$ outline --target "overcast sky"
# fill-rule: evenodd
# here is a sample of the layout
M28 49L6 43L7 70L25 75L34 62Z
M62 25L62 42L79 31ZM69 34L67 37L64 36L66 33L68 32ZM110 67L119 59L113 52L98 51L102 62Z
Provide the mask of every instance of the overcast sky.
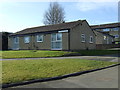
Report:
M17 0L1 0L0 3L0 30L3 31L12 32L16 32L24 29L27 28L39 26L45 25L43 23L43 20L44 12L48 9L49 3L52 0L43 0L45 1L37 0ZM82 20L86 19L90 25L97 24L111 23L118 22L118 1L120 0L78 0L80 1L76 0L61 0L61 1L59 0L59 4L64 8L65 12L66 19L65 17L66 22L74 21L78 20Z

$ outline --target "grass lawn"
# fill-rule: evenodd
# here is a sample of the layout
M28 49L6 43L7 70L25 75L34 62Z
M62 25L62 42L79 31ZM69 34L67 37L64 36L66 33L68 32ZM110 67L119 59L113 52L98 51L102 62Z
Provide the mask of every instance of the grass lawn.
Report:
M49 51L35 50L21 50L17 51L2 51L2 58L31 58L44 57L55 57L62 56L66 54L74 53L76 52L72 52L58 51Z
M113 54L120 53L120 50L83 50L75 52L71 52L61 51L49 51L35 50L21 50L17 51L2 51L0 53L2 52L2 58L29 58L44 57L59 57L57 56L61 57L59 56L69 55L70 53L70 55L74 53L78 54L91 56L92 55L100 55Z
M5 61L1 61L2 63L2 81L3 79L2 83L12 83L24 81L28 80L37 79L47 78L50 77L59 76L72 73L77 72L93 69L104 67L110 65L117 63L115 62L98 61L92 60L75 59L41 59L39 60L13 60Z

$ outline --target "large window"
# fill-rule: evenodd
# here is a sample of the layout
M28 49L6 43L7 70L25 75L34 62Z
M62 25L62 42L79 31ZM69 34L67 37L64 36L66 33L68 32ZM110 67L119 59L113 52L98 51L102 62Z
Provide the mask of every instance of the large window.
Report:
M29 36L25 36L24 39L24 43L29 43L30 41L30 37Z
M81 42L85 42L85 34L81 34Z
M51 44L52 42L51 48L54 49L62 49L62 33L54 33L53 35L52 33L51 40L52 38Z
M90 43L93 43L93 36L90 36Z
M37 42L43 42L43 35L37 35L37 36L36 39L37 37Z

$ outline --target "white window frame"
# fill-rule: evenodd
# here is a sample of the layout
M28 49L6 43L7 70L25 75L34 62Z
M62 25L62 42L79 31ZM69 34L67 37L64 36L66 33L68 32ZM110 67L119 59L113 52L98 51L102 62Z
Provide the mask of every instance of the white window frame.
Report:
M62 33L54 33L52 34L51 35L51 49L54 50L62 50ZM61 48L53 48L52 45L54 43L56 43L59 42L61 43ZM58 34L61 34L61 40L58 40L57 37ZM54 34L55 34L55 39L56 40L52 40L53 39L52 36Z
M43 42L43 35L41 34L37 35L36 38L37 42ZM39 39L41 36L41 41L39 41L38 37Z
M24 43L30 43L30 36L25 36L24 39ZM26 37L28 40L26 42Z
M90 43L93 43L93 36L90 36Z
M81 34L81 42L85 42L85 34Z
M61 36L62 37L62 35L62 33L58 33L56 33L56 41L61 41L62 41L62 40L62 38L61 37L61 39L61 40L58 40L57 36L59 35L57 34L60 34Z

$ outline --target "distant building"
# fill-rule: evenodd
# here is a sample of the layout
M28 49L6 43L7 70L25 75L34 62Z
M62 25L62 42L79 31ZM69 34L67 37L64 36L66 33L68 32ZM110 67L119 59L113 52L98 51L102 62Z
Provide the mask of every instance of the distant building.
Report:
M107 34L104 33L99 31L93 30L96 36L96 44L112 44L114 41L114 36Z
M103 33L105 33L111 35L115 37L114 40L115 45L116 44L120 43L120 22L115 23L104 24L98 25L93 25L90 27L94 30L99 31Z
M0 50L8 50L8 35L12 34L8 32L0 32Z

